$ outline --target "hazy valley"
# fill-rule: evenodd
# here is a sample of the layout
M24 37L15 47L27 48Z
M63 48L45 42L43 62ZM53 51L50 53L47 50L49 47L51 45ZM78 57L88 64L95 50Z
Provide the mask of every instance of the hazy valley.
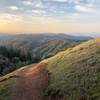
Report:
M62 34L52 34L47 33L49 34L32 34L10 35L1 35L0 46L0 66L1 64L0 74L3 75L8 73L22 66L30 64L39 62L44 59L50 57L54 55L60 51L69 48L67 47L72 47L88 39L90 39L90 37L83 37L73 36Z

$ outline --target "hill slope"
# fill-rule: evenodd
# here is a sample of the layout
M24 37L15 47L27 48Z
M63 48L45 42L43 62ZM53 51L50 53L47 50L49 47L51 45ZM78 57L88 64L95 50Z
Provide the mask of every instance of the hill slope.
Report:
M41 62L42 63L44 64L44 68L48 69L50 77L48 86L48 88L46 84L42 89L46 87L45 94L43 90L43 94L46 95L47 99L48 100L100 100L100 38L92 40L89 41L72 48L70 48L65 51L63 51L52 57ZM12 100L10 99L13 84L15 84L17 78L23 70L25 70L25 67L22 68L12 73L0 78L0 80L4 80L0 82L0 100ZM20 87L16 89L23 91L20 93L24 94L24 92L23 90L29 90L27 91L25 91L26 95L28 91L30 92L30 91L29 87L24 88L24 87L21 89L21 88L19 84L20 82L23 83L22 80L17 83L17 87ZM26 71L25 75L22 74L22 76L30 75L30 73L35 73L33 72L36 70L31 70L30 66L27 67L29 67ZM34 82L37 82L42 83L42 81L37 81L37 80L37 78L33 74L32 78L30 80L34 79L34 78L36 79L32 84L35 84ZM35 87L37 88L36 90L40 93L42 92L38 90L38 83ZM41 72L41 67L39 67L40 69L40 70L38 74L39 76ZM25 78L26 81L28 81L29 76L27 79ZM44 75L43 77L45 76L44 71L42 74ZM26 98L29 96L31 96L31 94L29 94ZM32 83L30 81L29 83L30 85ZM33 88L33 93L35 93L34 90ZM34 66L31 68L34 69ZM24 86L28 86L29 85L24 85ZM47 80L48 82L48 78L49 78L48 76ZM4 79L8 79L8 81L6 80ZM27 82L24 83L28 84ZM35 100L34 98L33 100ZM40 100L39 98L38 100ZM17 77L16 76L17 74ZM29 89L26 89L27 88ZM18 94L17 95L18 97Z
M23 67L17 70L16 71L5 76L0 78L0 100L44 100L44 96L42 94L44 93L42 93L45 88L47 87L48 83L48 72L46 68L45 69L45 64L40 63L40 64L31 65Z
M44 64L36 64L38 65L28 67L21 70L20 71L18 74L19 78L17 78L14 86L13 87L12 96L11 100L44 100L42 95L41 95L44 89L47 87L48 83L48 71L46 69Z
M66 100L100 100L100 38L97 39L88 41L73 48L71 48L65 51L58 53L56 56L52 57L51 58L44 61L43 62L47 63L47 67L50 72L50 74L51 76L49 85L46 91L46 95L51 96L51 98L55 98L52 100L60 100L57 98L60 98Z

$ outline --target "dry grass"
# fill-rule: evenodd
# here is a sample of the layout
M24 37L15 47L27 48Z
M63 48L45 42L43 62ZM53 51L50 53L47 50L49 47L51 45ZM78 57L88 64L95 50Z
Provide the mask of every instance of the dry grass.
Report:
M87 42L81 44L73 48L68 49L65 51L59 53L55 56L43 61L43 62L47 63L47 67L51 74L51 77L49 85L46 91L46 95L52 95L52 96L56 95L60 96L64 96L64 100L99 100L100 98L100 38L96 38L98 39L91 40Z

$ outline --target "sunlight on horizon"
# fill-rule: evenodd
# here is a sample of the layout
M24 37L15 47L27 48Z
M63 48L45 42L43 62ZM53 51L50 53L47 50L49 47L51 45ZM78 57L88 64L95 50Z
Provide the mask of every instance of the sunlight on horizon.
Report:
M9 3L8 0L1 0L0 3L0 32L9 32L28 33L34 33L53 32L77 32L81 33L88 32L100 32L100 11L99 13L100 7L100 1L96 0L45 0L47 1L43 0L15 0L13 3L13 0L9 0Z

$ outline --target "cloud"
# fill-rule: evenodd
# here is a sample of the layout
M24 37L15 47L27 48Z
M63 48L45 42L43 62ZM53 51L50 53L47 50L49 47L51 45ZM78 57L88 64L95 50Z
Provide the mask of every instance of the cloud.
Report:
M63 2L68 2L70 0L54 0L52 1Z
M85 12L90 13L95 12L95 9L89 5L75 5L75 10L79 12Z
M39 9L33 9L32 12L34 14L39 14L39 15L47 13L43 10Z
M28 1L23 1L22 3L27 6L35 8L44 8L44 5L41 0L35 0L37 1L33 0L26 0Z
M44 6L42 2L40 1L38 2L36 2L35 7L40 8L44 8Z
M23 4L26 5L33 5L33 2L29 1L23 1Z
M8 9L13 10L17 10L20 9L16 6L9 6Z
M22 16L18 16L18 15L3 13L5 14L0 14L0 19L5 20L7 22L9 22L13 20L14 22L17 21L15 22L21 21L25 18Z
M14 14L28 15L32 15L36 16L34 15L38 16L36 15L49 16L63 16L70 15L74 13L78 13L81 14L78 12L85 13L91 13L96 11L94 10L97 10L97 6L98 8L99 9L100 8L96 5L96 7L93 6L95 5L93 1L94 0L14 0L16 1L11 0L7 1L9 0L4 0L4 1L0 2L0 9L2 9L1 12L4 12ZM9 1L13 1L11 2L9 4ZM98 9L98 12L100 11ZM4 2L5 1L6 1L6 3ZM98 4L100 4L99 2Z

